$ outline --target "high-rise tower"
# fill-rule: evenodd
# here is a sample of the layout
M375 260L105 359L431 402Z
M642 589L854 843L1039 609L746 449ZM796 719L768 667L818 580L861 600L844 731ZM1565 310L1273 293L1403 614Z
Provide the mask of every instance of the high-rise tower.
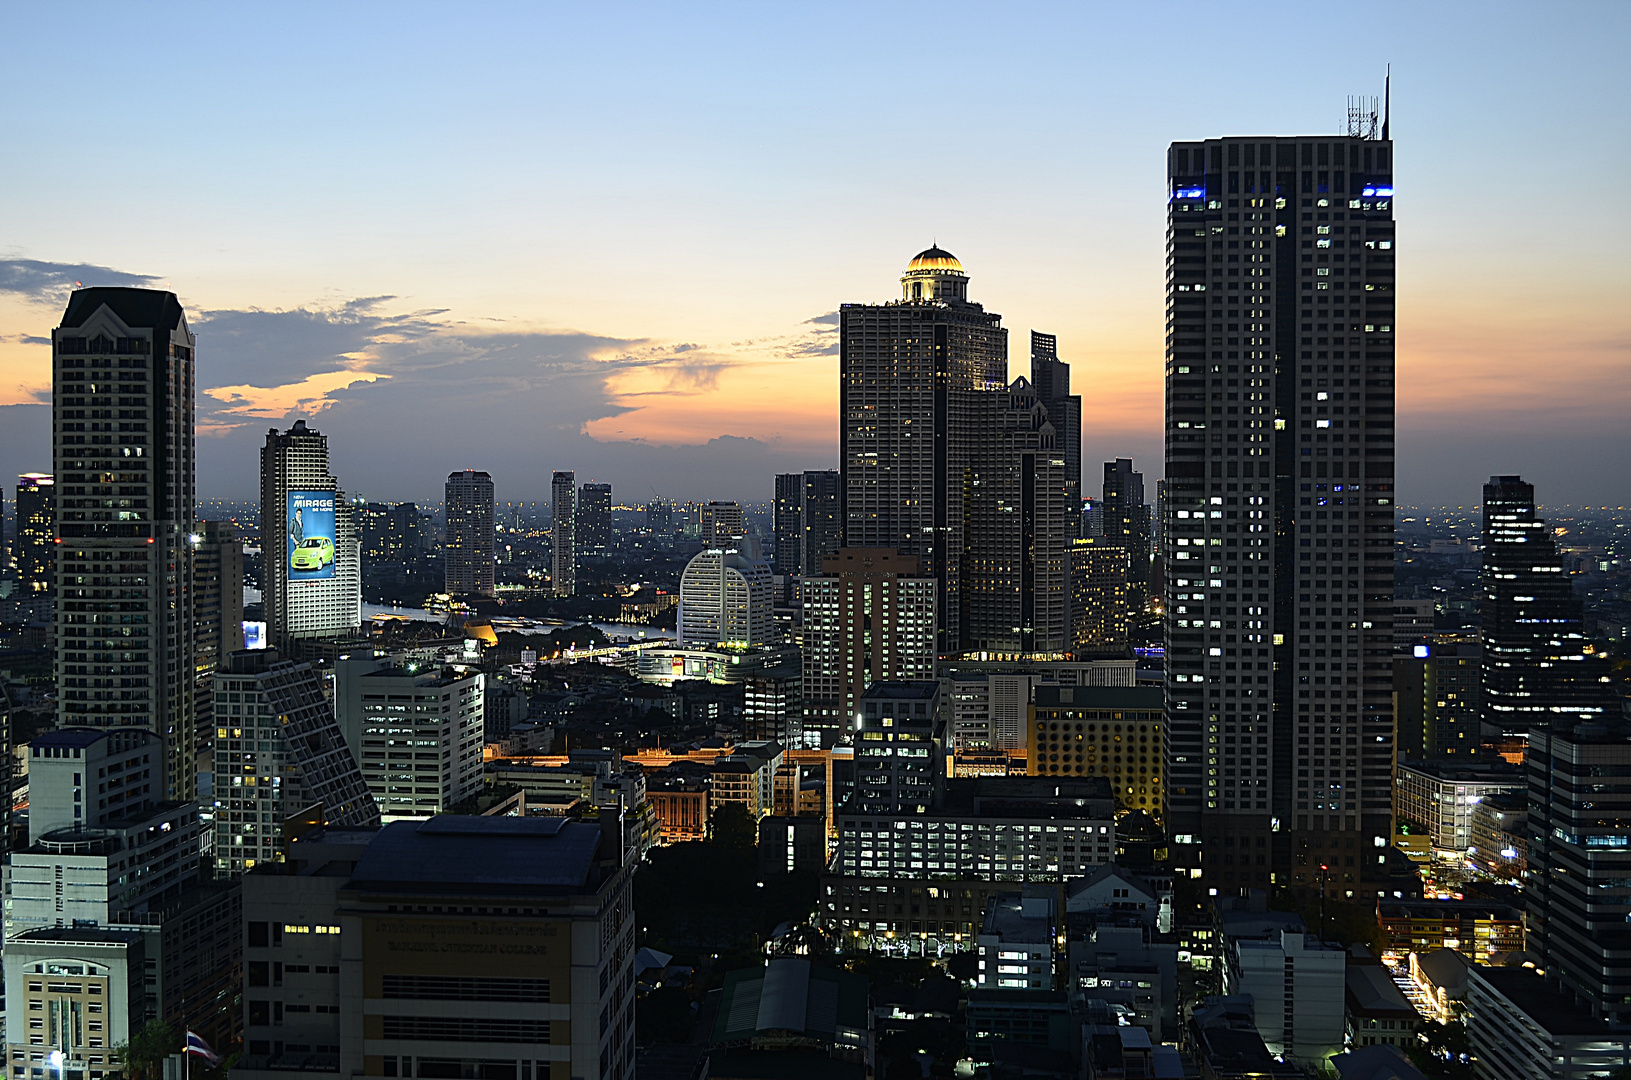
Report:
M844 304L840 312L840 468L843 475L846 547L895 550L918 556L922 574L937 580L941 652L954 652L960 647L959 574L964 542L964 487L979 392L1000 391L1007 385L1007 334L998 316L967 299L968 278L957 258L936 246L913 257L902 279L902 300L876 305Z
M1101 534L1106 541L1125 547L1129 551L1132 579L1135 589L1141 589L1148 583L1151 539L1151 519L1149 507L1145 501L1143 474L1135 469L1132 459L1117 459L1104 463Z
M1082 511L1081 498L1081 441L1082 397L1070 393L1070 365L1058 359L1057 336L1031 331L1031 383L1056 433L1056 444L1064 459L1066 491L1065 506L1069 521L1068 540L1080 536Z
M444 578L446 591L454 595L492 596L495 591L495 549L496 545L493 478L486 471L463 471L450 473L446 481L444 503L446 522L444 549Z
M298 642L352 635L361 624L361 569L354 510L331 473L327 437L298 419L286 433L269 429L261 455L261 542L264 561L263 600L271 641L290 655L299 652Z
M580 486L578 501L575 507L575 547L578 554L591 554L604 555L610 551L612 530L611 523L612 485L608 483L586 483Z
M196 794L193 718L192 534L194 510L194 338L174 293L132 288L85 288L72 293L60 326L53 333L54 474L58 482L56 538L58 727L141 727L165 737L165 787L167 798L190 801Z
M803 573L803 529L804 473L799 473L776 474L774 482L773 518L774 546L772 563L775 574L783 576L793 576Z
M1199 868L1220 893L1277 883L1309 888L1323 877L1334 892L1361 895L1390 844L1393 738L1389 675L1393 565L1395 277L1391 140L1354 135L1232 138L1173 144L1169 152L1166 387L1167 443L1164 538L1169 802L1175 863Z
M576 594L577 516L576 512L575 471L557 471L553 473L551 510L552 516L552 589L556 597L569 597Z
M1526 739L1531 730L1567 720L1601 720L1612 703L1601 660L1587 655L1582 610L1559 558L1553 536L1536 511L1534 488L1519 476L1492 476L1483 489L1483 602L1481 610L1483 735L1508 741Z
M55 570L55 550L56 490L54 477L50 474L30 473L18 476L15 507L15 529L12 548L20 588L29 593L49 593L53 586Z

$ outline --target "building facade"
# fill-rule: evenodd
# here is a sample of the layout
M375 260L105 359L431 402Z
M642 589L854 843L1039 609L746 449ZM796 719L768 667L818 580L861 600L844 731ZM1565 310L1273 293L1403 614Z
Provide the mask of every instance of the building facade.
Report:
M352 507L330 471L327 438L300 419L287 431L269 430L261 455L261 542L265 565L262 575L263 601L270 640L281 649L292 650L298 641L351 636L361 624L361 565Z
M1522 772L1497 759L1490 765L1475 766L1471 763L1417 760L1400 760L1397 766L1395 808L1398 820L1411 822L1426 830L1434 849L1465 855L1472 843L1473 820L1478 806L1485 798L1522 791L1524 784Z
M194 338L174 293L132 288L87 288L74 291L53 338L54 475L57 481L56 568L56 677L59 727L144 727L166 738L165 786L170 797L184 801L195 795L192 550L189 539L194 527Z
M19 475L16 489L15 512L15 527L12 549L19 584L27 593L49 593L54 586L55 576L56 495L55 479L51 474L30 473Z
M1027 772L1034 776L1100 776L1109 781L1119 810L1140 810L1162 822L1166 821L1163 692L1159 687L1078 687L1036 686L1028 714L1029 751Z
M551 533L552 549L551 581L553 594L558 597L569 597L576 594L577 513L576 508L575 473L571 471L557 471L553 474L551 507L552 521Z
M1132 613L1132 561L1128 547L1110 543L1098 537L1084 537L1073 541L1069 549L1070 615L1070 651L1079 654L1122 651L1128 647Z
M699 507L698 514L701 540L705 547L733 547L733 542L746 534L743 512L739 503L732 501L711 501Z
M751 645L769 643L774 635L774 598L773 575L769 565L753 554L753 545L744 543L741 549L708 548L691 558L681 576L677 623L680 646L713 645L723 642Z
M1203 871L1220 890L1281 884L1312 889L1320 865L1335 866L1331 887L1359 896L1384 864L1392 827L1393 722L1391 688L1393 573L1395 296L1391 141L1367 131L1345 137L1233 138L1174 143L1169 152L1166 514L1163 525L1171 825L1175 864ZM1246 869L1223 859L1242 842L1268 856Z
M1031 331L1031 383L1055 431L1057 448L1065 460L1065 511L1068 519L1067 542L1080 536L1082 500L1081 452L1082 397L1070 394L1070 365L1059 359L1057 336Z
M492 596L495 590L496 561L495 502L493 478L485 471L464 470L449 474L444 489L445 534L444 539L444 588L453 596Z
M612 485L608 483L586 483L581 485L575 510L574 547L579 555L605 555L612 549Z
M359 768L384 822L443 813L480 792L483 781L484 707L485 676L478 671L405 666L389 659L350 656L336 663L336 706L339 729Z
M1151 553L1152 525L1150 509L1145 500L1143 474L1135 469L1132 459L1117 459L1104 463L1101 508L1101 536L1105 542L1123 547L1128 551L1131 580L1137 594L1142 597L1149 581L1149 561Z

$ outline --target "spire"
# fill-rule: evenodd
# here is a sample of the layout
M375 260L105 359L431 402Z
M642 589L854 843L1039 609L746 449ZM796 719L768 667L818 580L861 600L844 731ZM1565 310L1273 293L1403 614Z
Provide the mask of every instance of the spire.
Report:
M1382 130L1382 140L1390 140L1390 130L1389 126L1390 112L1391 64L1388 63L1385 78L1384 103Z

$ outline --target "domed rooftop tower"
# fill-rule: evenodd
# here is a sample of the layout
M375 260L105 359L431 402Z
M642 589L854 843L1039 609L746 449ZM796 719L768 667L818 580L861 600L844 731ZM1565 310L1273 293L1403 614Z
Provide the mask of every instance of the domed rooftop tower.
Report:
M966 302L968 277L957 257L935 245L921 252L912 259L902 279L903 299L909 301L938 300L954 300Z

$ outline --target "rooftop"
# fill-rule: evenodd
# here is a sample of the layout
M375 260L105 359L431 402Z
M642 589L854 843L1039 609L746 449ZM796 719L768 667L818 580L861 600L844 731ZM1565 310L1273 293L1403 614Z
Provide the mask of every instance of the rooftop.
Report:
M1615 1030L1605 1021L1595 1019L1589 1013L1576 1007L1571 999L1547 985L1544 977L1530 969L1519 967L1498 968L1475 965L1469 969L1469 982L1481 980L1551 1035L1605 1035Z
M749 1039L763 1032L793 1032L821 1042L865 1045L868 996L866 977L849 972L815 966L805 959L785 957L772 960L762 969L744 969L728 973L711 1040L715 1045Z
M871 683L862 696L862 700L930 700L938 694L940 687L938 681L880 681Z
M519 893L543 891L578 891L593 888L592 873L601 838L600 826L557 818L475 817L440 815L421 821L397 821L383 827L365 850L352 876L351 886L359 889L427 893L465 892L472 893Z
M1392 979L1388 969L1377 963L1364 964L1349 964L1345 971L1345 990L1349 1009L1356 1015L1420 1020L1419 1014Z
M61 323L62 328L76 328L84 325L97 311L106 306L128 327L174 330L181 324L183 313L178 299L174 293L166 291L124 287L92 287L75 290L71 295Z
M1160 686L1107 687L1038 685L1035 689L1035 703L1038 708L1151 711L1160 712L1164 707L1164 689Z

